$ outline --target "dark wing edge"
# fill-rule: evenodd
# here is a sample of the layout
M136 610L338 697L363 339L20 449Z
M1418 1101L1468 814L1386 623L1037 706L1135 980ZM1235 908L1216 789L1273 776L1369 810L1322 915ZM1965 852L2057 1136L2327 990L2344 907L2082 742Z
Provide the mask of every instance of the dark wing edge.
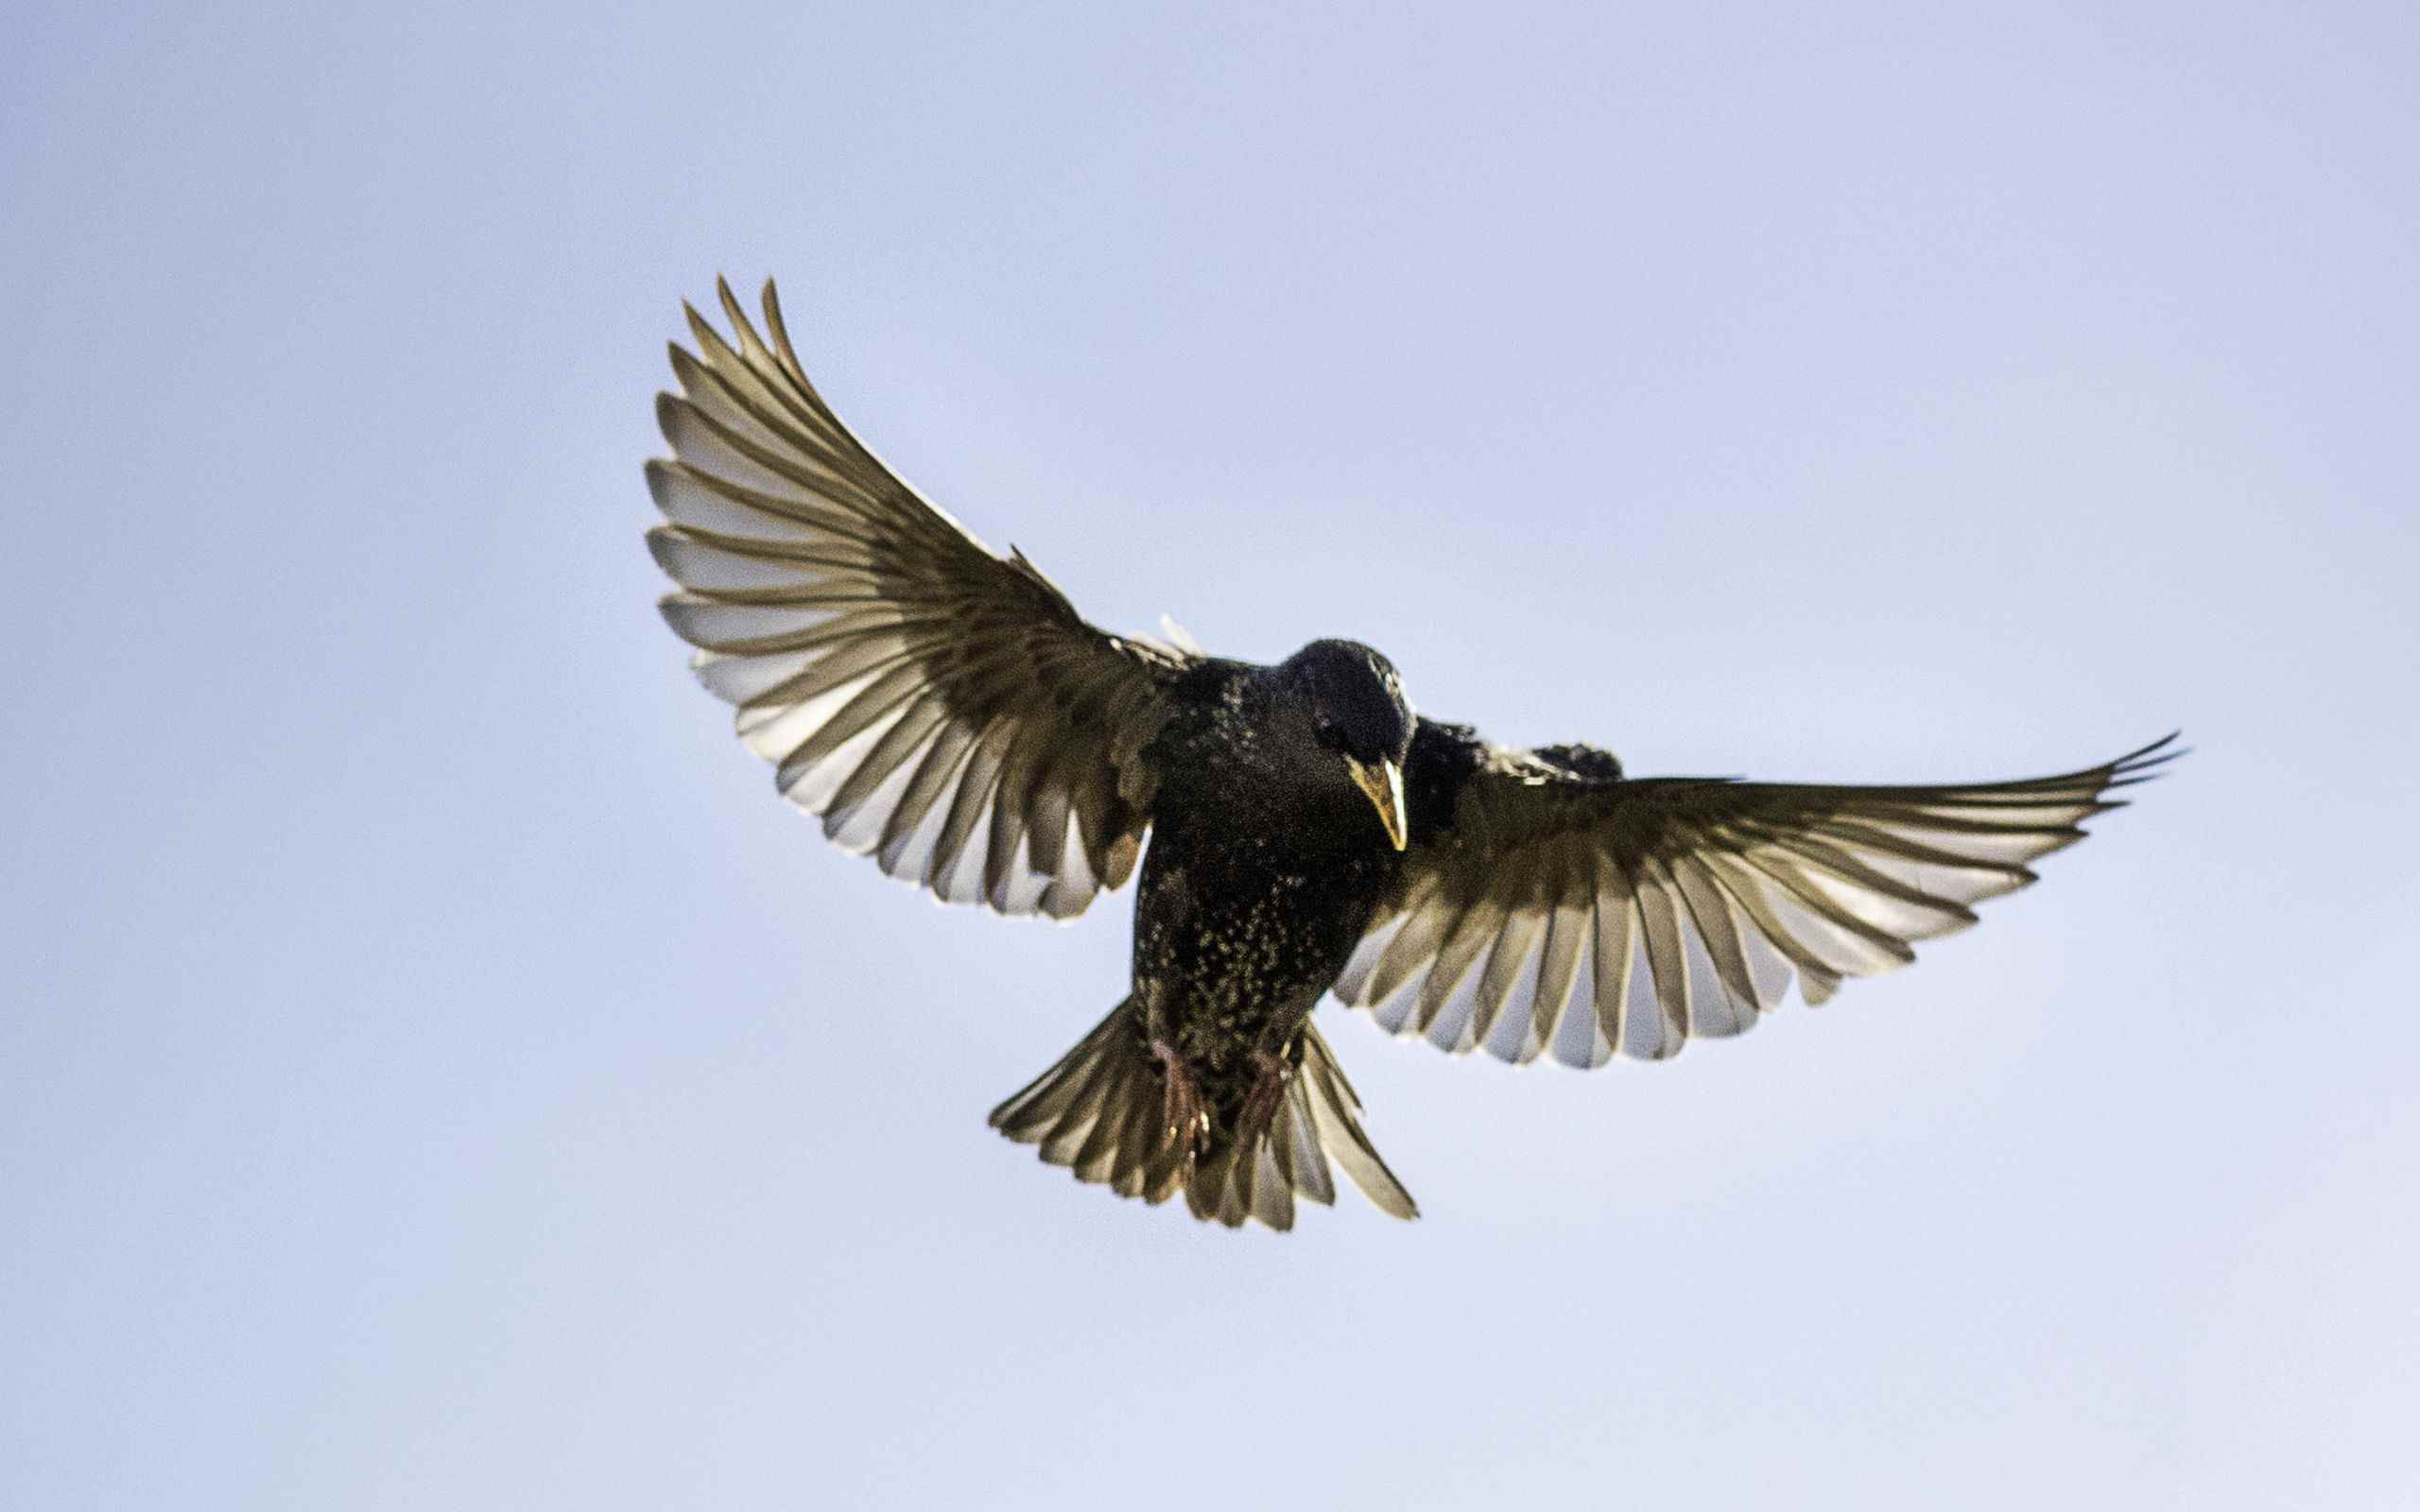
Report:
M2175 733L2096 767L2023 781L1924 787L1751 783L1728 779L1624 779L1610 756L1578 746L1522 752L1488 746L1461 728L1421 721L1407 776L1414 837L1399 886L1348 961L1334 992L1398 1036L1419 1036L1454 1054L1483 1045L1496 1058L1523 1064L1541 1055L1585 1069L1620 1056L1657 1060L1677 1054L1690 1038L1738 1035L1778 1005L1793 978L1810 1006L1827 1000L1845 977L1876 974L1913 960L1913 945L1974 923L1973 905L2031 884L2031 863L2083 838L2082 820L2126 805L2107 794L2148 780L2182 753Z
M682 392L658 395L657 418L675 457L647 463L648 485L666 521L647 536L657 563L682 587L660 603L666 623L698 649L691 665L708 689L732 705L741 741L775 766L778 788L840 845L950 902L983 902L1001 913L1071 918L1132 872L1153 783L1140 753L1166 716L1165 689L1195 658L1144 639L1112 637L1091 626L1019 551L1001 558L892 472L845 427L810 384L788 340L772 282L764 284L761 337L723 281L717 282L732 341L684 303L697 353L672 344L669 358Z

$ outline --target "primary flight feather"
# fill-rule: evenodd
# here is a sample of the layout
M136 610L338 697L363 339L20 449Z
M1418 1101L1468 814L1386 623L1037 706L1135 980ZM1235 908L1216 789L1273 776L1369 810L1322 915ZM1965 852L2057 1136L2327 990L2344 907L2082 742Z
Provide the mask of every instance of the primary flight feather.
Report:
M708 688L735 707L737 732L829 837L944 900L1065 919L1141 868L1131 991L1076 1048L992 1113L993 1125L1083 1179L1155 1204L1182 1192L1196 1217L1289 1228L1297 1197L1332 1202L1334 1163L1386 1212L1413 1217L1414 1204L1361 1129L1358 1100L1309 1015L1327 992L1441 1048L1595 1067L1617 1055L1663 1059L1694 1037L1741 1033L1797 982L1806 1001L1913 959L1912 944L1971 924L1974 904L2032 883L2031 863L2083 837L2082 823L2177 754L2172 737L2077 773L2021 781L1932 786L1842 786L1627 777L1612 754L1582 744L1513 751L1414 713L1391 662L1365 644L1322 639L1270 667L1096 629L1020 552L1001 558L898 478L839 421L804 375L768 282L760 334L726 285L717 285L730 337L688 309L695 350L670 349L680 393L659 395L658 421L675 456L646 467L664 523L648 535L656 560L680 586L661 606Z

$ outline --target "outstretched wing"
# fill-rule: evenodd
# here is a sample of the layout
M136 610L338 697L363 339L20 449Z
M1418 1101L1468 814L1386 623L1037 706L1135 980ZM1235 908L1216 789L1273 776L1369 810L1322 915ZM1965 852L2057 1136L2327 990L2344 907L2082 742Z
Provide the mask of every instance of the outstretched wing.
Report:
M1153 783L1140 752L1166 715L1166 687L1194 658L1165 646L1110 636L1092 627L1020 552L1001 558L896 476L840 422L809 383L789 343L770 281L762 295L766 335L760 337L725 284L717 284L736 349L692 309L685 310L699 352L670 349L682 393L659 395L657 418L677 459L649 461L646 476L666 523L648 535L656 560L682 587L661 602L666 622L699 650L692 664L706 687L734 706L742 741L777 767L778 787L839 843L951 902L985 902L999 912L1071 917L1132 870Z
M1467 729L1421 721L1406 778L1412 841L1399 883L1334 989L1346 1003L1373 1008L1383 1026L1459 1053L1481 1043L1501 1059L1525 1062L1546 1050L1566 1064L1596 1067L1618 1053L1646 1059L1676 1055L1689 1037L1739 1034L1778 1003L1794 975L1810 1005L1826 1000L1845 976L1876 974L1914 959L1911 944L1973 923L1971 905L2032 883L2029 863L2083 838L2080 820L2123 804L2103 795L2147 778L2176 754L2171 736L2110 763L2066 775L1996 783L1928 786L1847 786L1751 783L1723 779L1625 779L1611 755L1580 746L1517 752L1478 741Z

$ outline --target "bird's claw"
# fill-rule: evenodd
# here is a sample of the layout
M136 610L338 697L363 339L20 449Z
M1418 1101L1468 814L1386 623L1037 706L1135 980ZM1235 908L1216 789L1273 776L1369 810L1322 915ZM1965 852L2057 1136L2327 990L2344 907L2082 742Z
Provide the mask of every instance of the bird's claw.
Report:
M1263 1049L1255 1048L1252 1054L1260 1072L1243 1105L1242 1127L1256 1134L1269 1126L1284 1095L1290 1069L1283 1057Z
M1197 1147L1209 1132L1209 1117L1195 1079L1176 1047L1155 1037L1149 1045L1152 1056L1160 1062L1163 1078L1163 1114L1164 1139L1172 1143L1181 1143L1189 1150Z

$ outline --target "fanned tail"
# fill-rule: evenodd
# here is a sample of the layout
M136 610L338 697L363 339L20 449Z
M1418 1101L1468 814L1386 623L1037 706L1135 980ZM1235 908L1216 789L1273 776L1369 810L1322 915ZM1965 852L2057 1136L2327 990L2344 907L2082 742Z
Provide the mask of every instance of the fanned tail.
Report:
M1292 1228L1296 1196L1327 1205L1335 1200L1332 1158L1377 1208L1402 1219L1418 1215L1411 1197L1386 1166L1359 1125L1359 1101L1315 1028L1304 1026L1300 1061L1258 1128L1201 1134L1169 1127L1164 1074L1131 1000L1122 1003L1054 1066L993 1111L989 1122L1011 1140L1038 1145L1042 1160L1069 1168L1078 1178L1157 1205L1183 1189L1194 1216L1235 1228L1253 1218L1280 1232Z
M1237 1139L1216 1139L1197 1159L1185 1187L1188 1207L1197 1218L1236 1228L1252 1217L1281 1232L1292 1227L1295 1194L1327 1205L1333 1202L1335 1188L1328 1161L1333 1158L1374 1206L1396 1218L1415 1219L1418 1211L1409 1193L1387 1167L1359 1124L1359 1100L1317 1030L1307 1023L1302 1028L1301 1057L1273 1108L1258 1128L1239 1130Z
M988 1122L1011 1141L1038 1144L1043 1161L1070 1168L1080 1181L1108 1184L1117 1194L1158 1204L1178 1191L1190 1165L1191 1143L1167 1125L1163 1080L1130 999L1119 1004L1096 1028L1042 1075L994 1109Z

